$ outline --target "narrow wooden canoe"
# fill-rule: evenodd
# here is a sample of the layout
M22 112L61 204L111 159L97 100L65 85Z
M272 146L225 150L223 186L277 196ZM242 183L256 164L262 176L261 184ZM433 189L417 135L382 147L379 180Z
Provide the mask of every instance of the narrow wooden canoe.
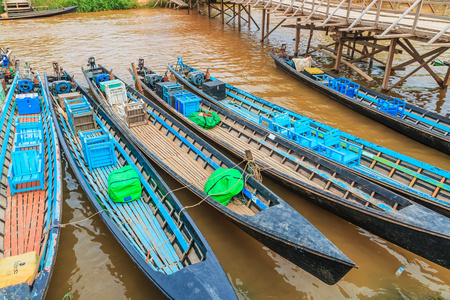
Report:
M117 105L109 106L104 94L92 80L94 74L102 73L109 76L108 71L99 65L98 68L91 69L87 72L83 69L85 75L93 92L100 103L99 109L104 109L109 115L120 123L121 129L125 134L130 136L133 141L145 154L177 180L196 194L244 231L257 240L285 258L328 284L334 284L339 280L356 265L338 249L310 223L280 198L242 169L192 132L156 105L130 87L124 84L127 92L126 103L134 104L137 99L142 99L147 107L147 124L143 124L129 128L119 114ZM206 195L204 188L205 182L217 168L236 169L245 180L245 187L243 192L234 197L226 206L219 203Z
M177 69L169 65L169 70L175 75L177 79L198 95L245 118L253 123L266 127L272 132L312 153L321 157L360 176L384 186L450 218L450 172L425 163L341 131L322 123L305 117L297 113L246 92L230 85L225 83L226 98L218 100L205 93L202 89L186 79L186 70L190 72L198 72L197 70L185 64L180 59L181 67L177 64ZM290 129L278 127L273 127L277 119L284 116L288 119ZM304 135L300 137L296 135L295 122L307 125L297 131L301 132L307 126L309 136ZM328 147L324 137L327 133L331 134L328 139L336 138L340 142L339 146ZM217 81L216 78L211 77L210 81Z
M122 135L114 121L101 111L97 111L98 107L94 107L97 114L91 111L76 121L68 110L61 107L60 101L69 103L70 99L92 100L87 92L75 82L71 88L71 76L67 73L56 76L46 77L47 92L52 99L50 106L53 119L57 125L57 131L67 159L86 194L115 238L149 279L170 299L237 299L232 286L212 250L193 221L159 175L136 147L131 144L127 137ZM108 193L108 183L109 173L123 166L131 166L139 175L140 182L143 187L141 199L124 203L116 203L111 200ZM88 159L79 137L82 134L89 136L100 135L91 129L101 130L107 133L113 146L113 155L118 158L112 164L91 168ZM80 130L78 134L73 134L72 123ZM90 122L95 118L95 123Z
M17 13L10 13L9 12L8 17L4 18L0 17L0 21L13 20L22 19L39 18L48 17L65 14L77 12L77 6L72 6L70 7L60 8L56 9L40 11L33 11Z
M39 83L36 87L28 77L22 78L22 74L17 72L2 109L0 119L2 126L0 141L1 146L0 161L2 168L0 184L0 223L0 265L9 260L13 260L16 264L14 272L22 273L35 257L37 264L33 275L29 274L31 279L27 282L4 286L5 282L0 290L0 295L9 299L44 299L50 282L56 257L60 233L60 226L62 206L62 186L59 145L54 125L50 115L47 95L42 92L44 87L39 77ZM23 84L24 80L30 83L31 91L24 92L19 89L19 83ZM33 109L29 110L22 100L24 95L30 96ZM30 261L23 256L30 257ZM8 271L3 268L2 272Z
M343 218L393 243L445 267L450 269L450 252L441 250L450 246L450 219L413 202L405 198L331 163L327 160L306 151L299 146L273 134L265 128L257 125L243 117L233 113L207 100L200 99L200 108L205 111L216 112L219 116L221 122L214 128L205 130L174 109L151 90L146 88L152 98L175 114L187 124L237 157L243 158L245 150L251 150L256 162L270 177L317 204Z
M287 63L292 57L283 58L271 53L276 65L288 74L339 102L366 116L371 118L405 135L447 154L450 154L450 119L434 112L429 111L407 103L404 104L404 111L400 110L392 112L379 109L379 107L390 108L388 102L394 103L395 99L369 89L364 87L360 87L356 97L350 97L322 83L320 79L316 75L312 75L305 71L299 72ZM323 74L333 78L338 78L334 75L326 72Z

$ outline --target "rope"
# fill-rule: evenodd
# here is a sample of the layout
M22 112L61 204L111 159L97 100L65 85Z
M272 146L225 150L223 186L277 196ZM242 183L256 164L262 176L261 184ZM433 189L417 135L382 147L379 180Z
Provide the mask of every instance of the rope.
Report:
M240 181L236 181L235 185L231 187L227 190L220 193L206 195L206 197L202 198L201 201L195 204L188 206L184 206L179 212L177 218L178 216L178 221L176 222L180 222L181 212L184 210L196 207L197 206L204 202L208 197L212 196L221 195L225 193L230 191L230 190L234 189L239 182ZM239 180L242 180L243 177L249 175L244 172L243 171ZM249 163L247 161L247 165L246 163L244 170L246 169ZM218 175L215 176L211 178L214 178L218 176ZM245 161L244 159L241 163L244 161ZM236 164L235 168L237 166Z
M106 208L105 210L101 210L95 213L88 217L81 220L76 221L62 224L57 225L53 225L49 227L46 231L43 232L43 235L48 233L52 228L64 228L65 226L78 224L88 220L92 218L98 214L102 212L107 212Z

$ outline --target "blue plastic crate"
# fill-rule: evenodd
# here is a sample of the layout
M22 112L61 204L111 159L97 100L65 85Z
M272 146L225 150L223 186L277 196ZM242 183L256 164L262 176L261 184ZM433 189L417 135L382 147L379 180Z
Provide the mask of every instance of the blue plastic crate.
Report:
M191 93L185 93L181 94L173 95L173 96L175 103L175 109L187 117L192 113L200 110L200 103L201 99Z
M187 93L183 90L183 87L178 83L171 85L164 85L163 88L163 100L171 106L175 107L173 106L176 104L172 101L172 97L175 95L183 93Z
M17 107L19 116L20 115L35 114L37 114L41 113L41 110L39 98L37 93L31 93L27 94L21 94L17 95L16 100Z
M91 171L95 168L112 165L116 165L116 158L114 149L114 145L109 134L102 129L82 133L80 130L79 134L82 146L84 157Z

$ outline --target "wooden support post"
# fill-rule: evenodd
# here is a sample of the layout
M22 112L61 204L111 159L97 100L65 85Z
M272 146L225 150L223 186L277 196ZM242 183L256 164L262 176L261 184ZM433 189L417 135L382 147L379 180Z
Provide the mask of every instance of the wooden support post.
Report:
M221 0L221 13L220 11L221 15L221 20L222 24L226 23L224 21L224 0Z
M374 56L375 54L370 57L369 66L370 70L373 66ZM375 45L376 44L378 40L374 40ZM375 51L375 48L372 48L372 52Z
M450 66L449 66L444 79L443 81L442 88L447 88L449 84L450 80Z
M241 31L241 4L238 4L238 31Z
M261 34L261 38L260 42L263 42L264 41L265 31L266 12L266 9L262 9L262 19Z
M265 14L267 15L266 28L266 32L269 32L270 18L270 13Z
M248 18L248 27L250 30L251 26L251 5L248 5L248 12L247 10ZM244 8L245 10L245 7Z
M341 37L340 36L337 42L337 49L335 65L333 69L334 71L338 72L340 68L341 58L342 60L343 44L345 44L341 41Z
M398 38L393 38L395 39L392 39L390 44L388 56L386 64L385 72L383 81L382 86L382 90L385 91L388 89L390 74L392 69L392 65L394 60L395 48L397 44Z
M297 18L296 26L295 43L294 52L294 56L297 57L299 51L300 33L300 25L298 23L300 20L300 18Z
M208 18L211 18L211 7L210 0L207 1L208 11ZM198 1L200 0L196 0Z
M310 31L310 35L308 41L307 48L305 54L304 58L305 56L305 59L308 55L311 43L312 38L313 36L314 30L314 26L315 25L311 24Z

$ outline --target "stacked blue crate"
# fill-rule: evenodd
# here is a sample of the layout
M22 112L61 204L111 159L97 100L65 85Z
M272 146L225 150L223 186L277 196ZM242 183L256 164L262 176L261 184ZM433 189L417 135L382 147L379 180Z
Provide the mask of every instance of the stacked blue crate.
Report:
M16 131L14 141L13 151L11 153L11 163L9 167L7 176L10 189L12 195L18 192L22 192L39 189L44 189L44 147L43 138L44 134L41 116L35 117L34 116L22 117L17 116L15 122L15 127ZM38 184L34 186L25 185L19 188L18 184L25 184L37 181ZM36 119L33 121L28 119Z
M356 145L342 139L341 140L340 131L337 129L326 132L316 129L311 128L309 119L305 117L298 120L292 123L288 114L278 114L272 119L262 116L259 117L259 124L264 127L283 136L297 144L328 157L329 158L343 164L350 164L359 165L362 153L362 147Z
M195 95L191 93L179 93L181 94L177 94L173 95L173 100L175 101L174 105L175 109L181 113L185 116L189 117L190 113L196 112L200 110L200 103L201 99Z
M90 171L94 171L92 169L106 166L115 165L116 161L114 146L111 136L104 129L95 130L83 133L84 132L79 131L79 135L85 160L89 167Z
M347 79L342 77L338 78L334 78L328 75L324 74L320 75L314 75L316 81L321 83L351 98L356 98L358 94L360 86L360 85Z

